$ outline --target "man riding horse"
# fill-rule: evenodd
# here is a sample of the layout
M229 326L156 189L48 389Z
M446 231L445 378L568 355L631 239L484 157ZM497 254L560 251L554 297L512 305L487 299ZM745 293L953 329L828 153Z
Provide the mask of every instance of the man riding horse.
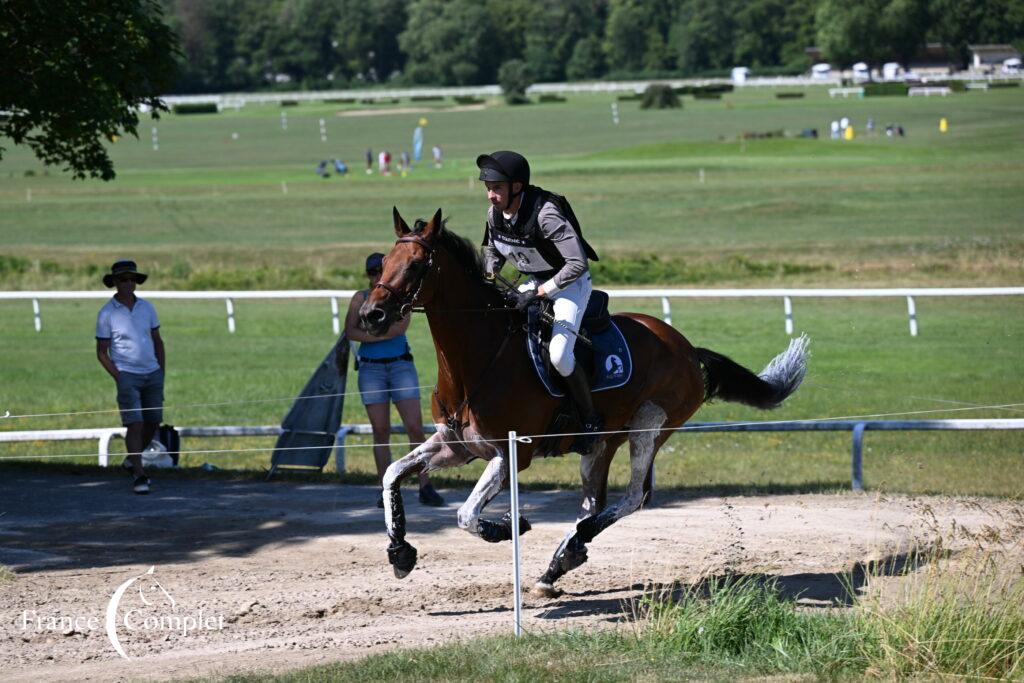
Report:
M478 156L476 162L490 202L483 245L485 277L493 281L507 260L528 279L518 287L513 304L522 311L542 299L551 299L553 319L549 349L551 363L564 380L569 394L578 408L583 434L576 439L575 447L583 455L589 455L603 423L594 408L588 374L575 360L574 347L592 290L588 259L598 261L597 254L584 238L576 217L565 198L530 184L530 166L525 157L515 151L499 151Z

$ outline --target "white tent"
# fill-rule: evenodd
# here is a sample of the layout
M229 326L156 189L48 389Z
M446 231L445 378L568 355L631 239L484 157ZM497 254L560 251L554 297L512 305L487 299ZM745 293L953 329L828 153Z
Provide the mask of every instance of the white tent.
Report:
M747 67L734 67L731 72L731 80L737 84L744 83L750 75L750 69Z
M882 68L883 80L889 81L896 80L902 80L901 76L902 68L900 64L895 62L884 63Z
M1002 66L1002 73L1015 74L1020 73L1021 69L1022 61L1020 58L1013 57L1015 58L1009 58L1003 61Z
M811 68L812 77L822 79L831 77L831 66L827 63L819 63L814 65Z
M870 80L870 71L868 65L864 62L857 62L852 67L854 81L863 81Z

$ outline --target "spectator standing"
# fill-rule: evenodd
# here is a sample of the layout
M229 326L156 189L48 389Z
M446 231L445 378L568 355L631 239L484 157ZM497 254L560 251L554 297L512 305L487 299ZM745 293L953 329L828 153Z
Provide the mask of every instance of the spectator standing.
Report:
M373 153L371 148L367 148L365 153L366 171L365 171L367 175L372 175L373 171Z
M390 402L394 403L411 442L411 451L425 440L422 421L418 377L406 335L411 319L411 315L393 323L383 336L374 336L359 327L359 310L371 289L380 281L383 265L383 253L373 253L367 257L365 267L370 288L357 292L352 299L346 316L345 331L347 339L360 342L358 353L358 380L361 399L367 411L373 433L375 463L380 484L391 461L390 440ZM431 484L427 475L419 472L419 499L422 504L436 507L444 505L444 501ZM377 500L378 507L383 507L382 491Z
M149 494L150 482L142 466L142 451L152 441L162 419L165 367L165 349L159 330L160 324L154 307L147 301L136 296L134 290L148 278L146 274L138 272L136 262L122 259L112 265L111 272L104 275L103 282L107 288L116 287L116 294L98 312L96 328L96 351L99 362L115 381L122 424L126 427L126 449L134 478L133 491L137 494Z
M432 147L432 151L434 167L438 169L442 168L443 161L442 160L442 151L441 146L435 145Z

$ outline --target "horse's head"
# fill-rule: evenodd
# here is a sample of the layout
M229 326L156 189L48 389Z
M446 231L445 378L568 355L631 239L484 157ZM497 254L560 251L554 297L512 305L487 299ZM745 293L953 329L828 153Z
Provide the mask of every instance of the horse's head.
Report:
M359 312L363 327L372 334L383 334L393 323L409 314L414 304L422 303L426 293L424 286L434 261L435 239L443 229L441 209L437 211L431 220L412 230L394 207L393 212L395 234L398 239L384 259L383 268L380 280L369 293Z

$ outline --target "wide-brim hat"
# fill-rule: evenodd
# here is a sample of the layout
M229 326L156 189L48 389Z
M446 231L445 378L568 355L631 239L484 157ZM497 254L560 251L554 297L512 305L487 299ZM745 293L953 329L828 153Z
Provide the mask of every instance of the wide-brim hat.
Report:
M141 273L137 270L137 266L135 262L130 260L122 260L114 263L111 267L111 272L103 275L103 284L109 288L114 287L117 276L127 273L132 274L136 283L141 285L148 278L147 274Z

